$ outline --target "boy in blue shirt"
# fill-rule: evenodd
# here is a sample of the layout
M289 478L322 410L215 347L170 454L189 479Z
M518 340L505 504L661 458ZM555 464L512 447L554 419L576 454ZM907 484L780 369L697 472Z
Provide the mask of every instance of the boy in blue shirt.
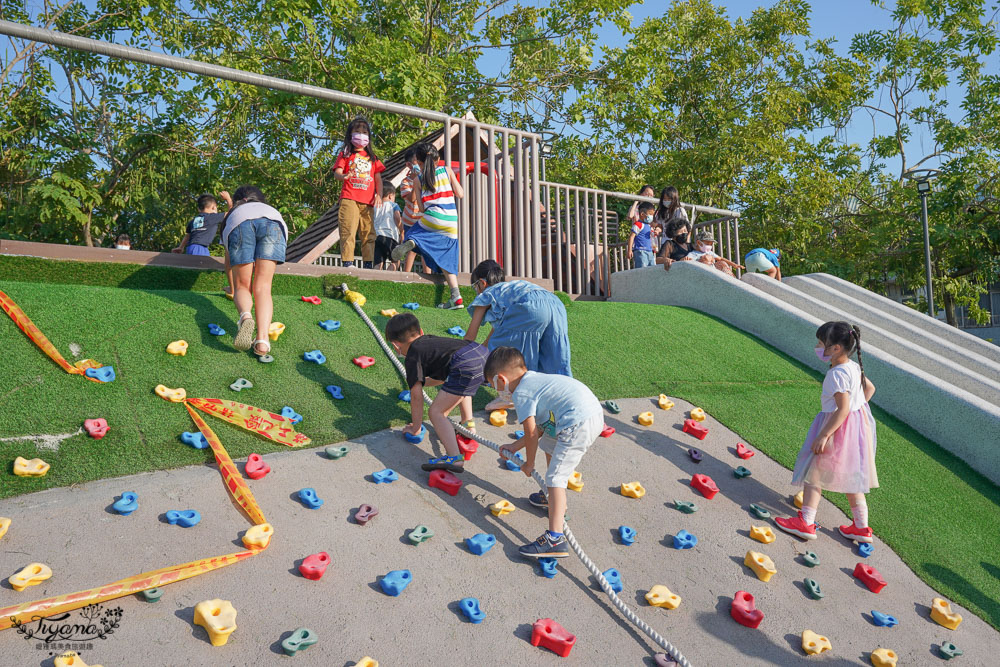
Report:
M781 282L780 260L781 254L780 249L774 248L770 249L756 248L747 253L744 263L748 271L759 272L763 272Z
M519 351L510 347L499 347L489 355L484 370L484 375L502 397L510 397L523 426L524 436L512 444L501 446L500 451L511 455L525 448L525 461L520 470L530 477L534 469L536 453L540 446L546 454L547 468L545 475L546 494L535 493L528 497L532 505L548 508L548 529L535 541L519 548L520 555L531 558L559 558L568 556L567 542L562 532L566 509L566 490L568 481L587 450L599 436L604 426L603 412L599 400L584 384L570 377L533 372L526 369L524 359ZM543 434L552 436L540 441Z
M652 244L652 228L653 212L655 208L653 204L648 202L644 202L639 205L638 212L638 219L633 223L627 244L628 250L628 257L635 260L635 269L654 265L655 259Z

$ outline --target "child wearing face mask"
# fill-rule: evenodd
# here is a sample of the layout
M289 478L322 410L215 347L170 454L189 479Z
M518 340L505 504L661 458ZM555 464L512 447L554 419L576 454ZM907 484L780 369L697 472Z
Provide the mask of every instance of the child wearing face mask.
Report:
M821 411L814 419L794 466L792 485L804 485L802 508L797 517L778 518L774 521L781 530L807 540L816 539L816 514L822 490L845 493L850 503L854 523L839 526L840 535L856 542L872 543L874 534L868 524L868 511L865 494L879 486L875 465L876 441L875 422L868 404L876 389L865 376L861 354L860 329L845 322L828 322L818 327L815 352L822 362L831 364L822 386ZM856 353L857 363L848 357Z
M363 268L372 268L374 253L375 235L373 231L373 218L375 204L382 199L382 181L381 174L385 169L384 164L378 159L370 142L370 125L364 117L358 116L350 122L345 134L344 142L334 166L334 177L344 182L339 207L339 225L342 261L345 267L354 267L355 235L360 235Z
M579 465L584 454L605 428L601 403L586 385L570 377L528 371L520 351L510 347L499 347L490 354L483 373L502 397L509 397L523 426L524 436L515 442L501 447L500 451L512 455L524 448L526 457L521 469L529 478L534 469L536 454L539 447L545 452L547 464L544 480L547 491L530 494L529 503L548 510L548 529L537 540L519 548L520 555L530 558L560 558L568 555L567 543L563 531L567 501L566 490L569 478ZM544 433L551 436L540 439Z
M627 244L628 250L628 257L635 260L635 268L641 268L654 265L655 259L652 243L653 233L652 229L654 205L644 201L638 208L638 219L633 223Z
M422 166L418 158L416 149L411 147L403 154L407 169L406 175L400 185L400 194L404 201L404 207L402 213L403 235L402 242L408 240L412 228L420 219L422 215L418 203L410 196L414 189L418 188L422 172ZM403 270L407 273L411 271L417 255L415 251L409 251L406 256ZM431 273L430 268L425 265L423 271L427 274Z
M689 261L698 261L713 266L723 272L732 275L732 268L743 268L742 266L722 257L714 252L714 235L709 230L701 230L696 234L695 249L687 254L683 259Z

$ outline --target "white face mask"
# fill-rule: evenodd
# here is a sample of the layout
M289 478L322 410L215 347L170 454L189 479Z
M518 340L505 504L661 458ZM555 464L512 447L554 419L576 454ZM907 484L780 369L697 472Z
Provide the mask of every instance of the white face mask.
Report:
M123 245L117 244L114 248L121 250L130 250L130 245Z
M493 375L492 383L497 392L500 399L508 401L512 401L512 393L509 388L509 384L506 378L503 378L503 388L500 387L500 375Z
M663 199L662 201L662 205L665 207L669 207L671 203L671 200L667 199Z

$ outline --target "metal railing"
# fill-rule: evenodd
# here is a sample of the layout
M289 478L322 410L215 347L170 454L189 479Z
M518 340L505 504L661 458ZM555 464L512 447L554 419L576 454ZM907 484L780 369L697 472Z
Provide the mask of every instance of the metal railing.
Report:
M343 267L343 261L340 253L323 253L312 262L313 265L328 267ZM418 255L415 259L413 266L414 272L421 272L423 268L422 258Z

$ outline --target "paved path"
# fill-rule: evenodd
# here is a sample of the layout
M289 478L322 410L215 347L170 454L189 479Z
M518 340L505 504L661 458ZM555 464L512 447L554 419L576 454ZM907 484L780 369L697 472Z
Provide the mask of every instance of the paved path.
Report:
M384 665L652 665L653 646L617 614L576 557L563 559L555 579L542 578L534 565L519 558L515 549L544 530L545 520L524 499L535 483L502 467L489 449L481 448L462 477L466 484L455 499L426 486L427 474L418 470L430 446L413 447L396 432L383 431L352 441L346 458L329 461L319 449L267 455L272 471L264 480L248 482L276 533L269 550L245 562L164 588L162 601L150 605L134 595L109 604L124 610L119 630L82 654L86 663L115 667L126 665L288 665L279 641L300 625L316 631L320 643L294 659L294 665L348 665L368 654ZM803 542L783 534L766 547L749 539L751 501L787 513L790 472L759 453L747 463L754 476L734 479L736 436L708 417L709 438L699 443L678 429L690 406L682 401L665 413L647 399L620 400L623 414L606 416L619 433L594 445L580 466L586 483L582 493L570 492L570 522L581 544L602 569L617 567L624 581L623 599L697 665L868 664L868 653L879 646L898 651L901 665L939 664L937 644L951 640L966 652L957 665L996 665L1000 635L967 610L961 628L952 632L928 620L932 592L881 542L869 560L890 583L878 596L861 586L850 574L859 557L848 543L828 528L844 521L843 513L825 501L819 512L823 535L809 546L823 559L820 568L806 569L797 555L807 550ZM103 584L147 570L236 551L248 523L228 500L214 464L102 481L0 501L0 515L14 519L9 533L0 540L0 572L5 578L33 560L49 564L55 573L51 580L17 594L2 580L0 606ZM225 647L211 647L202 628L191 625L195 603L216 597L233 601L239 626ZM528 643L532 621L552 616L579 637L570 659L561 659ZM0 664L51 665L51 657L11 629L0 633ZM766 616L759 630L748 630L729 619L729 603L736 590L751 591ZM741 562L748 549L768 553L779 572L769 583L759 582ZM320 582L305 580L296 571L301 557L326 550L333 564ZM379 576L396 569L411 569L414 581L398 599L383 595L377 583ZM684 601L673 611L647 606L642 595L657 582L666 585ZM806 658L800 648L800 634L806 627L830 637L834 652ZM191 530L167 525L158 519L168 509L198 508L204 520ZM481 531L497 534L499 544L482 558L469 554L462 540ZM110 504L119 493L137 491L141 508L128 518L109 513ZM722 493L706 501L687 485L696 471L713 476ZM478 597L488 618L474 626L458 613L457 602L465 596ZM320 510L307 510L295 499L298 489L312 486L326 502ZM364 528L349 519L361 503L377 504L382 513ZM672 535L683 527L700 538L693 551L672 549ZM420 523L432 527L436 536L418 547L407 542L406 533ZM873 608L897 616L901 625L891 629L875 627L868 616ZM639 501L618 494L621 482L640 480L648 493ZM517 504L517 511L498 519L485 506L503 497ZM399 482L375 486L368 475L387 466L398 471ZM638 543L626 548L614 536L622 523L638 530ZM827 595L820 602L808 599L801 581L813 576ZM672 499L693 500L701 509L691 516L673 509ZM497 429L487 426L481 431L499 441L509 440L516 426ZM652 428L638 426L633 415L651 409L657 420ZM705 461L696 466L685 453L691 445L706 451ZM224 443L230 427L212 422Z

